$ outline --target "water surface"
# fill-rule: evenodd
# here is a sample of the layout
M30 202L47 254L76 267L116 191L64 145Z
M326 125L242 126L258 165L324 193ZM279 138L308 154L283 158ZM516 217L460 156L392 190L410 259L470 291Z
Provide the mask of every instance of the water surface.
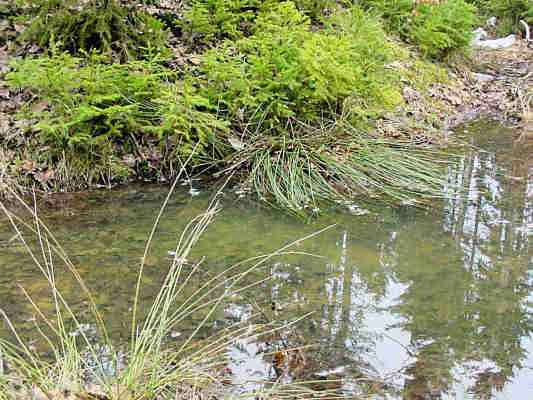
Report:
M346 390L376 393L376 398L407 399L533 399L533 258L531 241L533 234L533 163L526 145L513 143L513 133L488 122L468 127L464 137L479 148L466 151L457 167L447 171L449 184L444 204L425 211L406 208L380 207L351 213L331 213L308 225L278 212L264 209L228 192L222 199L223 209L195 249L192 262L205 256L201 271L190 286L198 285L207 277L240 260L270 251L333 223L337 226L298 246L295 250L322 256L295 255L273 258L260 273L273 278L251 294L227 303L201 335L229 321L244 320L260 306L270 318L286 320L313 311L286 339L297 345L316 345L304 353L304 371L288 371L294 375L344 377ZM136 275L145 242L158 208L166 194L165 188L148 186L79 195L62 195L39 201L43 216L80 270L102 308L113 337L126 341ZM6 221L0 227L0 303L26 337L37 336L33 312L18 287L22 284L43 308L50 309L48 287L15 239ZM189 186L184 186L172 197L148 260L142 300L148 302L161 281L179 233L190 219L204 210L211 194L207 193L191 196ZM276 376L271 362L261 351L274 343L243 343L230 350L234 360L230 366L237 382L251 376ZM86 308L75 285L60 273L60 286L77 309ZM189 331L194 323L194 317L182 331Z

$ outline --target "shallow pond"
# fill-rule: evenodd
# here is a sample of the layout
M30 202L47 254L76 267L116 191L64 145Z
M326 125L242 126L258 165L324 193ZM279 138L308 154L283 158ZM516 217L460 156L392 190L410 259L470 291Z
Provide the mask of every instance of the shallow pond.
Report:
M457 167L448 171L450 185L443 205L426 211L383 207L374 209L352 208L352 213L331 213L307 225L283 214L259 207L228 193L222 199L223 209L193 252L193 259L206 258L191 287L204 281L205 277L242 259L269 252L331 224L337 225L297 246L296 251L320 256L300 254L273 258L260 273L272 278L249 294L226 304L199 336L230 321L246 320L259 306L272 318L288 320L312 311L286 339L297 345L315 345L303 352L305 376L341 377L354 392L374 392L377 398L404 399L533 399L533 180L533 162L523 145L513 145L513 133L489 123L470 127L464 138L474 137L477 150L468 150ZM147 235L166 192L164 188L149 186L86 194L57 196L39 202L43 217L76 264L100 304L113 337L126 341L137 269ZM4 219L0 228L0 303L26 337L37 337L32 309L22 295L18 285L23 285L46 311L49 290L18 242ZM211 194L191 192L185 185L172 197L148 260L142 295L146 305L160 283L181 230L190 219L204 210ZM243 343L230 350L234 360L230 367L237 380L274 375L272 365L262 351L269 343ZM58 273L61 288L77 309L86 309L75 285ZM195 321L191 317L190 326L183 326L183 332L190 330ZM8 330L0 327L0 335L7 336Z

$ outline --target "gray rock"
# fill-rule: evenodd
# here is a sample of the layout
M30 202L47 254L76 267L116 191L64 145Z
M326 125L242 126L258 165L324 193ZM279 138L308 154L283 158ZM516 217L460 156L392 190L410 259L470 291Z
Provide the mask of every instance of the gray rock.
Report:
M482 28L478 28L473 32L474 36L472 40L472 44L474 45L479 42L487 38L488 38L488 33Z
M489 27L496 27L497 23L498 22L497 17L494 16L490 18L486 21L486 26Z

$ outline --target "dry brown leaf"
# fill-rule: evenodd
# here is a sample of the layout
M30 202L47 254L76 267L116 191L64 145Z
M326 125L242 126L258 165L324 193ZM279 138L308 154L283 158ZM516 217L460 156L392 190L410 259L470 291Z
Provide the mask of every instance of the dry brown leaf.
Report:
M55 172L53 169L49 168L42 172L40 172L35 174L35 177L39 182L44 183L45 183L55 178Z
M190 64L191 63L197 66L201 64L201 57L196 55L193 55L189 57Z
M26 172L32 172L35 168L35 162L32 160L24 160L21 165L21 169Z
M33 105L32 104L31 110L32 112L37 113L43 112L45 110L49 107L49 103L46 101L41 101L37 103Z

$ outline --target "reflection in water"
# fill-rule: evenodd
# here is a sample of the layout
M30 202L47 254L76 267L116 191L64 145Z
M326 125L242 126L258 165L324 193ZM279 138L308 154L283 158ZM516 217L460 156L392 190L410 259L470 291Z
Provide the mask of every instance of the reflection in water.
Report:
M309 227L273 212L260 211L227 198L225 209L197 247L194 257L206 256L206 275L242 259L269 251L334 221L339 226L296 249L324 256L320 258L299 255L272 260L265 272L273 278L260 288L227 305L215 316L212 327L221 326L221 321L246 322L260 307L265 320L289 321L308 312L314 312L295 328L288 328L271 337L236 344L229 352L233 360L229 367L238 383L274 378L277 373L268 354L295 346L306 346L296 375L317 379L344 377L344 389L359 393L372 392L382 399L533 399L533 319L533 259L531 241L533 233L533 165L526 150L513 149L510 133L484 128L479 144L487 151L470 151L449 174L443 213L388 209L358 217L328 216ZM115 338L126 339L129 327L121 316L128 315L138 259L154 214L163 194L158 190L141 193L117 192L112 204L96 197L94 206L63 208L48 217L68 251L75 257L84 277L96 291ZM35 278L35 271L21 257L21 248L7 247L1 250L0 302L28 336L34 334L30 308L21 300L14 281L25 284L37 300L47 295L46 283ZM179 193L170 205L148 265L143 302L148 302L161 279L166 254L185 222L204 208L206 197L191 198ZM62 284L68 297L76 301L76 289L66 281ZM0 239L11 237L8 229L0 226ZM202 282L201 275L191 286Z
M531 295L533 271L530 239L533 234L533 165L515 153L501 155L488 151L473 151L462 159L457 168L450 171L442 228L446 235L427 237L427 219L415 218L390 231L377 244L374 268L370 269L359 263L366 258L356 254L348 255L349 232L343 231L336 243L338 261L327 264L322 292L325 298L319 322L320 331L316 333L330 360L340 364L357 365L366 374L396 385L398 398L414 399L507 398L533 398L533 362L531 340L533 328ZM501 139L509 141L504 135L495 145L502 149ZM284 282L292 268L287 266L287 276L283 275Z

